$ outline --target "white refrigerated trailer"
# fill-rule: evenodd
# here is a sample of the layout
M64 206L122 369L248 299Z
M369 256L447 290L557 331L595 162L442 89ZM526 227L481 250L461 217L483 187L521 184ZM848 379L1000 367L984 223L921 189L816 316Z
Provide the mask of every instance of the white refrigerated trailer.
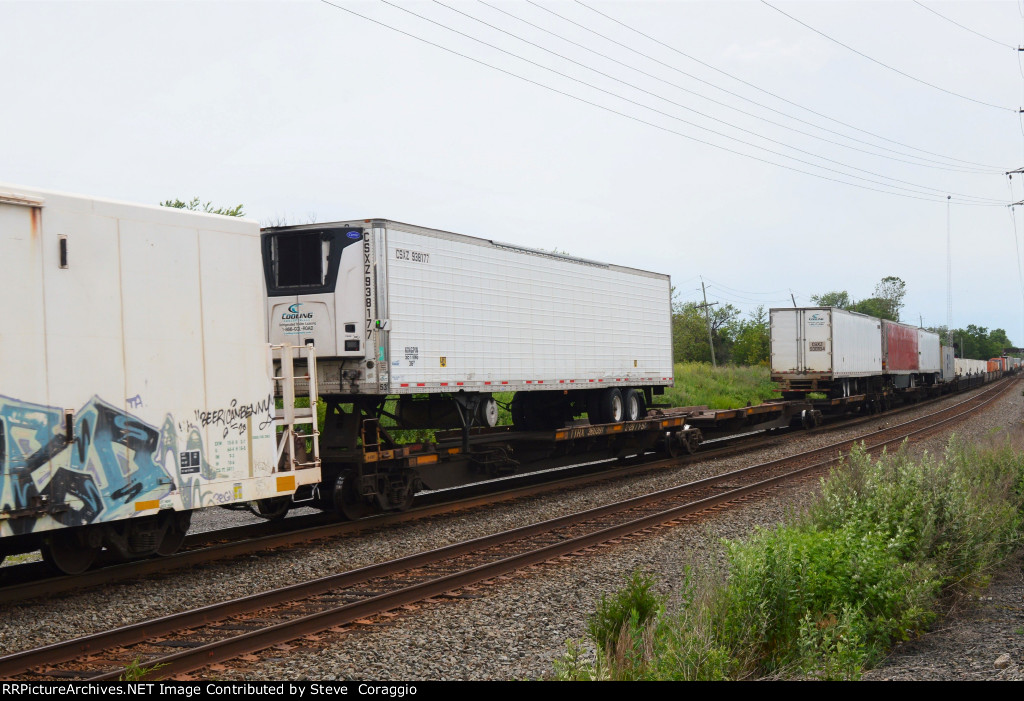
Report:
M86 568L103 547L125 558L173 551L181 544L193 508L289 497L297 488L320 481L316 459L296 459L295 440L279 441L279 436L294 436L295 411L275 410L272 349L267 344L258 224L254 221L0 185L0 426L0 556L37 549L60 570L71 573ZM307 408L305 420L316 421Z
M867 315L829 307L773 308L770 312L771 379L778 383L785 398L801 398L810 392L822 392L837 396L848 396L866 391L870 383L878 381L882 374L882 332L880 320Z
M617 424L646 416L646 407L673 382L670 283L669 276L383 219L371 219L264 229L263 246L269 341L317 345L319 393L327 402L322 446L324 462L319 502L354 518L370 509L401 509L439 467L408 456L381 426L380 419L391 416L400 428L460 428L462 437L461 454L470 458L469 473L494 474L515 469L517 447L485 443L492 436L503 441L495 396L512 396L509 409L519 437L559 427L585 413L594 424ZM470 445L471 433L484 444Z
M408 399L414 395L450 395L459 405L458 413L475 417L478 423L494 424L493 392L515 392L514 419L527 427L552 427L585 410L600 423L636 418L650 398L672 384L670 276L382 219L373 219L264 229L263 241L270 341L315 343L319 355L319 394L349 400L399 395L401 413L409 424L436 421L438 411L424 412Z

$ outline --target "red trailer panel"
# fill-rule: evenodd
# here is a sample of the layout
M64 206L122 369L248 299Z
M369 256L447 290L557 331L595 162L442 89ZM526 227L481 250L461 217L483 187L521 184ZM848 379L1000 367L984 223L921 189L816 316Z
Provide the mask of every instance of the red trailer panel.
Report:
M917 328L882 319L882 365L884 373L905 373L916 372L919 366L918 341Z
M988 361L988 371L991 372L1006 370L1006 359L1001 357L996 357L998 358L993 358Z

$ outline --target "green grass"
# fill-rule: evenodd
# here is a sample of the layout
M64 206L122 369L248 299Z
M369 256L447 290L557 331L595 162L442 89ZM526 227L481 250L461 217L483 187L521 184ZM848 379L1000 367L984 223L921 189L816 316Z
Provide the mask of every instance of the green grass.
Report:
M896 642L918 635L937 617L939 599L985 585L996 566L1024 542L1024 431L982 450L951 439L943 456L911 460L903 451L874 460L858 449L823 482L820 496L806 512L777 527L759 530L747 539L725 543L729 579L724 583L709 578L698 587L683 574L683 603L670 612L648 602L644 610L658 613L641 617L638 602L652 585L635 575L620 595L603 601L589 627L589 641L574 642L554 670L560 679L737 679L767 677L856 679ZM589 646L597 652L590 658L580 652Z
M761 366L721 366L715 369L707 363L677 363L674 368L675 387L666 389L665 395L654 397L658 404L668 404L674 407L705 405L712 409L728 409L759 404L767 400L780 398L775 386L770 380L768 368ZM434 439L434 431L429 429L413 430L396 430L394 419L383 417L381 423L399 443L430 442ZM498 425L511 425L512 421L508 406L514 397L512 392L493 394L499 408ZM318 404L318 416L321 428L325 425L326 402L320 400ZM385 406L386 412L395 413L396 400L390 400ZM299 397L296 401L297 406L308 406L308 399Z
M760 366L722 366L715 368L705 363L677 363L674 368L675 387L666 389L666 393L659 403L668 403L672 406L696 406L705 405L712 409L728 409L759 404L767 400L780 398L776 386L770 379L768 367Z

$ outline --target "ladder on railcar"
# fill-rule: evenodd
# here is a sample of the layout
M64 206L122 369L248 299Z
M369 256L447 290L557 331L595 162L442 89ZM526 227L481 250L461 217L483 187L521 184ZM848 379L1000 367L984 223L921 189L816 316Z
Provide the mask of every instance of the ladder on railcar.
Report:
M319 468L321 464L319 445L320 430L318 424L317 403L316 353L313 345L295 346L288 344L270 345L272 367L278 367L280 373L272 378L280 387L280 391L274 394L282 397L282 408L274 409L274 427L283 429L278 435L276 462L279 471L291 471L299 469ZM308 407L296 407L296 381L305 381L308 391ZM306 375L295 375L295 360L304 356ZM306 440L311 442L312 451L306 449Z

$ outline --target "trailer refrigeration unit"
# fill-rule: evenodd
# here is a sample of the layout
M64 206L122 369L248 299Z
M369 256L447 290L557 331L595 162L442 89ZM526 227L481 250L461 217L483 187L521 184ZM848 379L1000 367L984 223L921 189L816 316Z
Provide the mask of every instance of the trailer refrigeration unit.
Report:
M171 553L181 545L194 508L281 498L287 503L297 488L320 482L319 464L295 449L294 422L316 420L308 408L303 419L292 409L275 410L272 350L267 344L258 224L253 221L151 206L142 206L0 185L0 281L7 317L0 326L0 556L41 549L45 560L68 574L86 569L102 549L122 558ZM291 349L280 362L290 367Z
M643 417L654 396L672 384L670 278L665 275L382 219L369 219L267 229L263 231L264 269L268 294L266 310L271 342L312 342L317 346L319 391L328 404L324 438L325 461L352 453L366 424L390 412L400 428L492 428L497 418L496 393L513 393L510 409L516 429L529 431L558 428L585 412L592 423L611 423ZM394 469L374 487L379 503L404 501L415 487L415 475L398 476ZM360 482L363 497L371 491L368 478Z
M779 383L784 399L804 398L808 392L823 392L835 397L849 396L865 392L882 374L881 351L881 329L879 320L871 316L828 307L774 308L770 310L771 380Z

